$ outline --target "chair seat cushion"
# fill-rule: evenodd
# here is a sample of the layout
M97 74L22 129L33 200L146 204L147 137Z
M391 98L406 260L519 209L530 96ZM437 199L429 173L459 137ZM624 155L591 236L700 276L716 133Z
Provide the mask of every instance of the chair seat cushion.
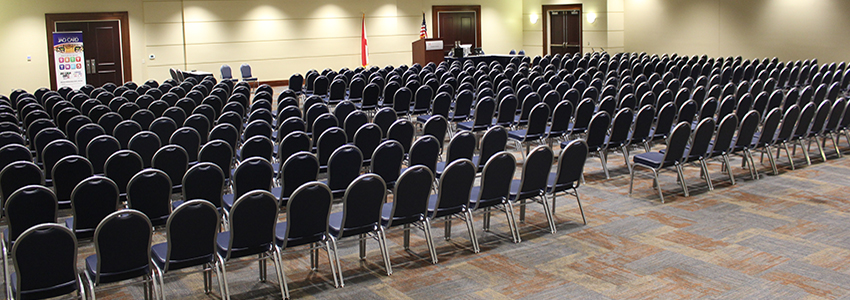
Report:
M323 231L314 235L295 237L291 236L287 238L286 233L288 222L281 222L276 224L275 231L275 241L279 246L283 246L284 241L286 241L286 247L293 247L321 241L325 238L325 232Z
M508 137L511 139L519 140L520 141L524 141L526 137L527 130L523 129L521 130L508 131Z
M43 299L53 297L70 293L78 289L78 285L76 279L66 282L64 282L48 287L41 288L33 290L21 290L21 298L26 299ZM15 272L12 272L10 280L11 286L12 294L16 294L17 290L17 282L18 280Z
M634 163L643 165L652 168L656 169L661 167L663 163L664 154L657 152L650 152L646 153L639 154L634 156Z
M143 264L145 265L116 272L108 273L100 272L99 283L107 283L120 281L142 276L146 275L149 271L149 264ZM85 271L95 280L98 273L97 267L98 267L98 255L91 255L85 258Z
M468 121L466 122L461 122L457 123L456 127L459 129L468 130L472 130L474 122L472 121Z

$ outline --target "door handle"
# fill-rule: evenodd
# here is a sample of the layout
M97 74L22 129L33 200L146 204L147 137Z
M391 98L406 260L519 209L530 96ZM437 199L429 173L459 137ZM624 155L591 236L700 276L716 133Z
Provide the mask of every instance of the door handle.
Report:
M96 64L95 59L90 59L89 61L89 65L90 73L88 74L96 74Z

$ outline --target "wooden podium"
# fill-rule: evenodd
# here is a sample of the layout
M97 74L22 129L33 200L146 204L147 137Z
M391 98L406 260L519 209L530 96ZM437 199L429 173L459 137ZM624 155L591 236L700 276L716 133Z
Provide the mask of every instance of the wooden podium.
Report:
M444 60L443 46L441 39L420 39L412 42L413 63L418 63L423 66L430 62L438 64Z

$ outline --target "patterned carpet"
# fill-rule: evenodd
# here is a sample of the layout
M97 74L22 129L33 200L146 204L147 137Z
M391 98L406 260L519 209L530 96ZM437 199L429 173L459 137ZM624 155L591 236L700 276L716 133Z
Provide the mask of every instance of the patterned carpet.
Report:
M557 234L550 234L540 205L530 205L526 224L520 224L522 243L512 244L504 214L493 213L491 232L482 231L481 215L476 215L475 224L482 251L474 255L463 223L455 220L451 241L444 240L442 224L433 228L440 263L431 265L421 230L413 230L410 252L403 250L401 231L388 234L394 274L386 276L377 243L369 240L366 261L359 261L357 242L347 239L340 243L345 281L345 288L335 289L325 252L320 250L320 266L317 272L310 271L308 252L301 252L283 257L292 298L305 299L543 299L566 298L594 299L691 298L748 299L850 298L850 200L846 196L850 190L850 160L831 155L826 163L815 158L812 166L807 167L799 150L795 158L798 169L792 171L784 154L778 161L780 176L770 175L767 160L757 166L763 179L754 182L736 157L732 162L738 184L732 186L716 161L708 165L716 189L709 192L696 166L685 167L691 196L685 198L672 170L662 173L660 182L665 192L666 205L660 202L648 170L638 168L634 195L628 196L629 173L619 153L610 155L611 179L605 180L598 158L589 158L585 171L587 183L579 191L589 224L584 226L574 199L559 194L556 217ZM275 275L270 271L266 284L258 282L257 263L228 268L232 299L273 299L281 296ZM210 296L203 294L203 282L199 272L166 278L166 294L170 299L220 299L217 285ZM142 298L141 284L135 284L97 293L101 299ZM80 261L92 252L90 241L81 249ZM155 242L164 240L159 229Z

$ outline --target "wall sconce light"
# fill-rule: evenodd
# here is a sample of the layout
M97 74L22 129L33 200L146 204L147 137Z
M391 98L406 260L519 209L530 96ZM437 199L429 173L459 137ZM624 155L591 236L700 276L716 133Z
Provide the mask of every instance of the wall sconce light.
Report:
M532 13L530 16L530 21L532 24L536 24L539 18L539 17L536 13Z
M597 17L596 13L591 12L587 14L587 21L592 24L596 22Z

